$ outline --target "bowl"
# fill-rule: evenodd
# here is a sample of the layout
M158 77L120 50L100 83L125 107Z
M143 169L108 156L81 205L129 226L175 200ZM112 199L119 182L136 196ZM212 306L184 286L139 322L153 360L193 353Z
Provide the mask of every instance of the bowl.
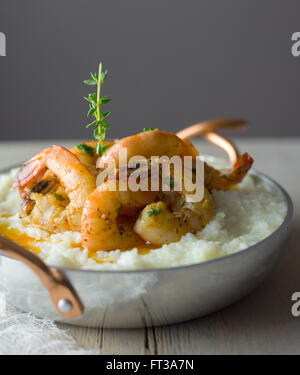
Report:
M290 230L293 213L293 204L287 192L275 181L258 171L252 169L251 173L280 191L287 206L287 213L281 225L271 235L254 245L236 253L205 262L172 268L137 270L131 271L101 271L74 269L63 267L50 267L68 279L79 296L84 306L84 312L80 317L68 319L62 317L51 301L48 293L35 273L21 262L1 253L0 260L0 285L8 303L25 311L31 312L37 316L65 323L81 326L112 328L133 328L166 325L177 323L200 317L216 311L237 301L255 289L268 275L273 268L282 252ZM0 173L5 173L8 169L0 171Z

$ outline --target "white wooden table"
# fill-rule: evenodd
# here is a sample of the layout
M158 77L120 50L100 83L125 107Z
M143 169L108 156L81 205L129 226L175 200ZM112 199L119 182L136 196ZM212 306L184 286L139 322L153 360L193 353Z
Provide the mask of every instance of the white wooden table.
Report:
M258 289L245 299L221 311L200 319L176 325L165 327L130 330L98 329L66 326L81 345L87 348L101 348L104 354L300 354L300 318L293 317L291 313L291 295L296 291L300 292L300 138L264 139L251 139L238 139L237 143L242 151L247 151L255 158L255 167L272 177L282 184L291 195L295 206L293 230L290 240L278 265L267 281ZM37 141L33 142L0 142L0 168L25 160L43 148L54 143L72 145L63 141ZM195 142L204 153L216 153L214 149L202 142Z

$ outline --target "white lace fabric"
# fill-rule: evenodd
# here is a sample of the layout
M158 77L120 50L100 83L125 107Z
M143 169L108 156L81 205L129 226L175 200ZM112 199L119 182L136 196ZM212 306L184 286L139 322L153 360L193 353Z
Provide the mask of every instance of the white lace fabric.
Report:
M80 346L67 330L58 328L54 322L50 320L37 318L33 314L22 312L10 306L5 306L0 315L0 355L96 355L101 354L99 349L86 349ZM0 293L0 304L4 305L3 297Z

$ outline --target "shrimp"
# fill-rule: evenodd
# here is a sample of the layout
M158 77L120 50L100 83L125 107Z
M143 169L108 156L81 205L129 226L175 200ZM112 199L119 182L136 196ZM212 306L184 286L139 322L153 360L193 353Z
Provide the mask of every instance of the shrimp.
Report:
M206 188L210 191L215 190L224 191L228 190L237 183L241 182L251 167L253 163L253 158L246 153L238 158L232 169L222 170L217 170L210 166L206 163L204 163L204 183Z
M203 199L199 202L186 202L186 193L184 189L180 192L176 191L164 192L162 201L157 202L147 205L140 214L134 226L135 232L139 234L142 239L156 245L160 246L167 243L179 241L182 236L189 232L200 231L209 223L214 216L214 204L212 196L210 193L213 189L226 191L243 179L253 163L253 159L245 152L237 161L231 170L217 170L205 163L204 166L204 194Z
M131 157L139 155L149 159L153 156L166 156L170 157L177 155L181 157L188 156L195 158L199 155L192 143L187 140L182 140L174 134L168 132L164 132L157 130L147 131L128 137L122 139L109 148L108 150L101 158L102 166L114 159L118 168L120 150L127 149L127 162ZM204 166L204 182L209 191L214 190L227 190L242 180L252 165L253 159L245 152L237 161L231 170L223 170L219 171L205 163Z
M30 195L35 193L41 195L50 194L51 192L53 193L56 191L60 184L58 180L52 172L48 170L45 174L42 179L38 184L34 186L29 195L26 191L22 193L21 188L20 191L21 198L23 194L23 198L21 204L21 211L20 215L21 217L29 215L32 211L34 207L35 203L35 202L31 197L30 199Z
M28 216L32 224L50 231L57 232L63 232L67 231L71 229L69 219L69 212L65 209L69 203L68 198L56 192L53 194L47 194L45 195L37 193L31 193L30 198L33 206ZM59 199L55 198L59 196Z
M182 156L188 155L193 156L197 156L198 152L190 142L182 140L173 133L160 131L156 129L156 130L145 131L141 133L121 139L108 149L105 154L101 158L102 165L104 165L114 159L117 168L119 164L119 156L121 151L127 149L127 162L131 157L139 155L148 159L152 156L166 156L170 158L175 155Z
M114 185L114 181L108 180L102 184L89 196L84 205L81 224L82 245L88 248L89 251L94 252L98 250L107 251L122 248L132 248L140 241L140 237L133 231L133 225L122 225L118 222L118 218L125 214L127 210L142 208L160 198L161 192L143 191L138 191L134 192L127 189L127 191L119 191L119 181Z
M191 156L195 157L199 156L199 152L198 151L192 143L187 139L182 139L183 145L183 151L182 156Z
M40 199L40 204L37 204L36 211L33 207L32 219L33 223L40 225L41 224L48 229L58 231L64 231L67 227L70 230L80 230L82 208L86 199L93 191L96 187L96 183L95 178L85 165L71 152L61 146L55 145L42 151L25 163L18 173L14 183L12 189L19 188L20 195L23 200L33 200L36 204ZM58 202L51 198L47 197L35 192L37 185L41 182L43 177L48 173L54 174L61 186L58 187L56 197ZM53 211L45 208L53 205ZM60 203L64 200L64 204Z
M184 194L177 192L171 192L171 198L169 202L161 201L149 204L141 212L134 226L134 230L143 240L148 241L155 245L159 246L173 242L179 241L182 236L189 232L201 231L210 221L214 216L214 209L213 200L211 194L205 188L203 199L199 202L185 202ZM163 197L167 197L165 193Z

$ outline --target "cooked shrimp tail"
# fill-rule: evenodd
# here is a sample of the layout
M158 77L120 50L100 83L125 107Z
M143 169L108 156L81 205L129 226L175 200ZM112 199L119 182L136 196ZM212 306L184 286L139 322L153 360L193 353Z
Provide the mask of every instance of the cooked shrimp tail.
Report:
M11 189L13 190L19 188L21 198L27 198L30 192L38 183L47 171L47 166L44 161L50 149L49 148L42 151L33 157L23 165L17 174Z
M205 163L204 175L204 179L205 187L210 191L214 189L217 190L221 190L225 191L230 189L233 186L241 182L251 167L253 163L253 158L247 153L242 154L238 159L231 170L217 170Z
M229 181L230 181L235 184L241 182L251 167L253 163L253 158L247 153L245 153L240 157L238 159L229 173L228 176Z

